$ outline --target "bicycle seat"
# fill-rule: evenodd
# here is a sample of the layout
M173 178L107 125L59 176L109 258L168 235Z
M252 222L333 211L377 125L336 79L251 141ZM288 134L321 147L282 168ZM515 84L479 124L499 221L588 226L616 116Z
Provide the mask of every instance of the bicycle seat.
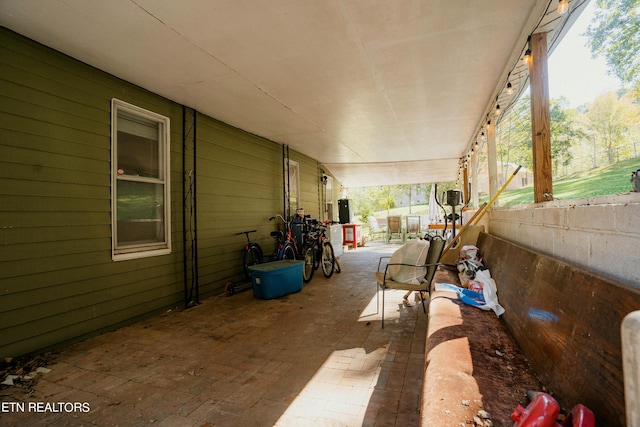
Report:
M275 230L277 231L272 231L270 234L271 237L278 238L282 238L284 235L285 234L281 231Z

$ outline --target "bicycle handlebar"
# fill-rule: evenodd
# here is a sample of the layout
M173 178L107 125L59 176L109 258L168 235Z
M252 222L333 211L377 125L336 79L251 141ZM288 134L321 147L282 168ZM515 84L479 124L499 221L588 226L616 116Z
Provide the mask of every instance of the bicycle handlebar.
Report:
M277 214L267 219L270 221L275 220L273 219L279 218L286 224L287 222L283 216L279 214Z
M326 236L326 232L328 228L324 225L318 224L312 224L310 227L309 233L321 233Z

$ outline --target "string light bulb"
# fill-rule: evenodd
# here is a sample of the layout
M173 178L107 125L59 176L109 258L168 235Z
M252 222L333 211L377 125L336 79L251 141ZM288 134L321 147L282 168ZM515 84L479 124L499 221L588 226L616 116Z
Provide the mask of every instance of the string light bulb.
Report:
M524 64L528 66L530 64L532 53L530 47L531 39L531 35L529 35L527 39L527 48L524 55L522 59L524 63Z
M497 104L494 114L495 116L499 116L501 112L500 107L500 106L501 105Z
M560 0L557 7L557 12L559 15L563 15L567 13L569 8L569 5L567 0Z
M513 93L513 88L511 82L508 82L506 87L506 91L507 95L512 95Z

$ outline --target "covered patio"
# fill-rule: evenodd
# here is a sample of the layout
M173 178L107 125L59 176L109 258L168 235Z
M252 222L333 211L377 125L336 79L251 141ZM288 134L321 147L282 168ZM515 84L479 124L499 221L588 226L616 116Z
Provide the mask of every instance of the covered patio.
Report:
M209 298L194 308L173 310L40 357L38 362L48 372L35 375L35 379L2 389L2 400L24 403L85 402L91 407L88 412L43 411L35 416L28 408L0 414L2 425L73 425L118 426L137 425L179 426L290 426L313 425L352 426L420 426L427 319L419 303L403 304L403 291L392 291L386 296L385 329L380 328L380 315L377 311L373 272L380 256L392 253L399 246L375 242L341 256L342 272L330 278L316 277L298 293L271 300L255 299L251 290L228 297L222 295ZM492 415L495 426L507 425L512 406L522 401L531 378L524 360L513 343L494 340L493 344L505 352L520 382L517 387L487 388L483 402L466 402L484 408ZM495 368L478 367L472 375L481 384L486 384ZM437 396L454 411L465 403L451 400L445 388ZM440 270L436 280L449 281L456 276ZM500 394L505 392L512 396L511 401ZM491 315L472 308L481 315Z
M391 253L397 245L372 243L342 256L343 273L326 280L319 276L297 293L265 302L248 292L225 298L223 284L242 276L240 231L254 230L263 247L272 246L273 213L290 216L300 207L317 219L336 219L343 190L350 187L455 181L464 192L464 202L478 208L478 140L486 142L490 197L497 193L496 125L517 98L529 90L532 101L532 144L535 148L533 205L491 208L481 226L509 254L518 246L520 261L502 260L516 279L538 279L539 286L504 280L513 302L505 317L514 322L536 320L547 333L560 324L563 334L551 347L551 358L525 326L523 335L544 362L566 361L562 350L574 347L586 363L580 372L602 373L609 380L606 398L619 404L623 399L618 329L620 315L640 308L640 272L635 251L640 241L637 224L640 192L565 201L553 199L546 60L588 2L572 1L569 13L557 12L558 0L464 2L454 5L447 1L359 2L181 2L138 0L118 2L5 0L0 6L1 91L0 116L0 195L2 199L0 346L6 361L56 348L36 359L40 371L3 390L0 424L19 425L450 425L471 424L478 408L488 410L495 426L508 425L511 409L525 399L524 390L537 387L518 349L497 317L435 294L430 302L446 302L441 332L431 341L432 319L422 313L421 305L404 305L401 291L388 294L384 330L376 311L374 273L379 255ZM565 275L552 282L559 285L530 305L517 292L542 289L550 282L536 267L570 263L580 274L575 293L592 301L560 304L556 295L566 295ZM455 352L443 354L443 361L461 362L457 372L477 397L461 399L455 392L469 390L428 370L429 345L450 348ZM592 291L588 287L594 274L616 282ZM144 225L161 223L165 227L148 227L150 242L132 234ZM598 344L583 341L602 325L606 326ZM545 385L560 377L573 391L575 375L554 376ZM620 289L625 303L607 300L614 294L603 289ZM127 153L127 141L148 141ZM456 281L443 269L435 280ZM602 357L609 363L584 370ZM622 426L622 411L617 404L614 413ZM495 321L489 328L477 316ZM435 384L425 395L427 378ZM586 383L602 384L583 374ZM495 378L494 366L505 368Z

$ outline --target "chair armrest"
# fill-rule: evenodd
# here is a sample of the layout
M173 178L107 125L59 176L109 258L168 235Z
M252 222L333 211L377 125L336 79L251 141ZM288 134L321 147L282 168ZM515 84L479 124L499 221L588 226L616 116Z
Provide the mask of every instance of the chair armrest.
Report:
M383 281L386 282L387 280L388 270L389 266L403 266L412 267L416 268L425 267L425 274L426 272L426 266L424 265L418 265L403 263L388 263L385 268L384 276L383 277Z
M383 256L381 257L380 257L378 265L377 272L380 272L380 268L383 260L385 259L389 259L392 257L390 256Z
M390 263L386 264L387 268L389 266L400 266L419 267L424 267L437 266L442 264L438 262L439 263L425 264L418 264L398 263Z

